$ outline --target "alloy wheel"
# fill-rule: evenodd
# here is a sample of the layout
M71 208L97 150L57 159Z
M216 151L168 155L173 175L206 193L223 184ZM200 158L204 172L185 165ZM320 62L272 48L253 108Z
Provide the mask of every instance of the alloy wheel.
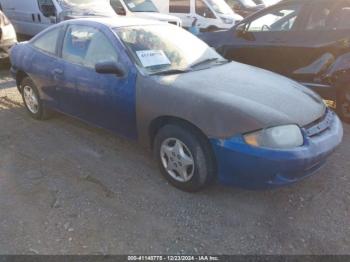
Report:
M38 99L33 89L29 86L25 86L23 89L23 96L28 109L31 113L36 114L39 112L39 104Z
M168 174L175 180L179 182L185 183L191 180L194 174L195 168L195 162L192 154L188 148L183 142L176 138L169 138L162 143L160 152L161 160L163 166Z

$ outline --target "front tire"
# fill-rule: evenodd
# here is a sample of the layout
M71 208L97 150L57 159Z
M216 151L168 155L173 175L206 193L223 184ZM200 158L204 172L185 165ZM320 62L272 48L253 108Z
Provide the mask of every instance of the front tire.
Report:
M336 108L337 106L337 112L340 117L344 122L349 123L350 123L350 87L349 87L339 90L339 91L337 95Z
M186 125L183 126L171 124L161 128L155 138L154 147L154 153L161 171L165 178L178 189L188 192L195 192L200 190L211 183L215 176L214 159L211 153L210 146L204 137L200 133L190 126Z
M25 107L27 111L31 117L37 120L43 120L47 118L48 116L47 110L44 107L37 88L33 81L28 77L25 77L21 82L21 91L22 97Z

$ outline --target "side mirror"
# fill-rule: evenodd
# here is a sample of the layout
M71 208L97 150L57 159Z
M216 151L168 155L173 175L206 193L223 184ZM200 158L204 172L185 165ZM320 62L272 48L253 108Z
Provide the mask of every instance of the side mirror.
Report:
M116 13L121 16L126 16L126 12L124 8L123 7L119 7L116 9Z
M97 73L104 74L113 74L121 78L125 76L126 74L126 73L122 65L119 63L112 61L108 61L104 62L100 62L95 65L95 70Z
M235 30L238 37L244 37L244 35L245 35L247 31L246 30L246 24L239 24L236 28L236 30Z
M235 28L235 32L237 36L238 37L242 38L248 41L254 41L256 40L255 36L252 32L248 31L247 30L247 24L240 24Z

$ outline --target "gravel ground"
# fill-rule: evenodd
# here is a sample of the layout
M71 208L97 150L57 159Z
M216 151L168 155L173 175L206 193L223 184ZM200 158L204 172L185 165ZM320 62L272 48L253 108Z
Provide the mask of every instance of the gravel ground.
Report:
M105 131L81 123L66 116L58 115L47 121L41 122L33 120L26 114L12 80L5 69L0 74L0 254L201 254L205 253L218 254L350 254L350 126L344 124L345 134L343 143L324 168L316 175L291 187L270 191L248 191L216 185L202 192L195 194L184 193L173 188L162 178L149 154L131 142L123 140Z

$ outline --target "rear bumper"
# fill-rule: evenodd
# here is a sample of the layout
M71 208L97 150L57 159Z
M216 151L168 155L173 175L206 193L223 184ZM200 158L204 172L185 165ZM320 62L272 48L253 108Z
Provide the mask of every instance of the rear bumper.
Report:
M219 177L219 181L223 184L237 186L249 189L265 189L283 186L291 184L303 179L315 173L325 163L327 159L341 142L343 135L343 130L342 125L337 116L333 112L333 121L329 128L319 135L310 138L305 135L305 141L304 146L289 150L277 150L253 147L245 143L242 136L237 136L228 140L211 139L211 143L215 153L217 161Z

